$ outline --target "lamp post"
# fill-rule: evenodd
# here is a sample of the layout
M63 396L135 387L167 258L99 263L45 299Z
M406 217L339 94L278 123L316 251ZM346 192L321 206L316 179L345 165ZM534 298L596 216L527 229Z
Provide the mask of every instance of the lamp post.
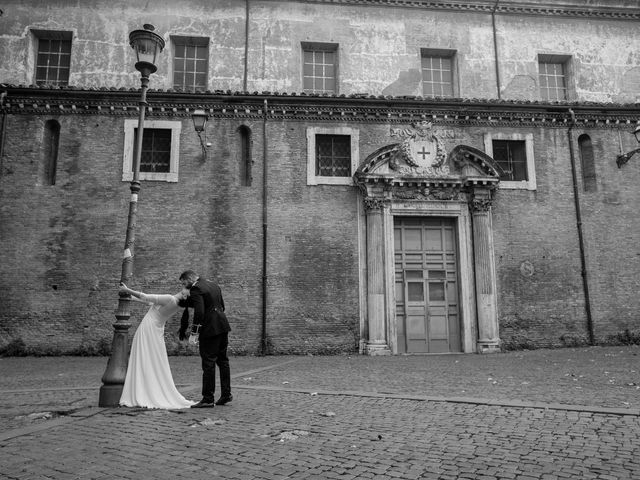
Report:
M125 243L122 263L121 282L128 283L133 274L133 265L137 208L138 195L141 186L139 179L141 154L144 129L144 120L147 103L146 98L150 75L157 70L156 57L164 48L165 42L159 35L155 33L153 25L145 24L142 30L132 31L129 36L130 44L136 54L135 68L141 73L141 98L139 102L139 118L133 162L133 179L130 184L131 193ZM118 406L126 375L128 359L128 338L131 296L119 294L118 306L116 312L116 321L113 325L114 331L111 355L102 378L103 385L100 389L99 407L109 407Z
M205 129L208 117L205 111L201 109L196 109L192 114L192 118L195 130L199 138L202 149L203 154L203 158L206 162L207 158L207 150L205 144L206 138L206 134ZM205 140L204 141L201 135L204 131Z
M627 163L634 154L640 152L640 148L639 148L623 154L618 155L616 159L616 163L619 169L623 165ZM640 124L634 129L633 133L636 139L640 144Z

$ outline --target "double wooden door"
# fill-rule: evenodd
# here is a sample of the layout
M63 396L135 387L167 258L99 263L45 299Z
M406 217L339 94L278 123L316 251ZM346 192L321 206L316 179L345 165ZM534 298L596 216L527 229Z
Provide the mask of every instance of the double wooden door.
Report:
M458 290L458 272L455 235L455 225L453 219L436 217L395 217L394 222L394 239L397 339L398 353L434 353L461 352L461 347Z

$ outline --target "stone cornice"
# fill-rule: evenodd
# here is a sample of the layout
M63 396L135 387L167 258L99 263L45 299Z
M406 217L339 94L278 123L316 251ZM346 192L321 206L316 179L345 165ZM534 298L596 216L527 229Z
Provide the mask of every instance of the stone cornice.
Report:
M544 102L468 99L372 96L362 95L318 96L274 93L221 92L190 93L150 90L147 97L149 106L148 117L190 117L194 109L205 109L211 118L258 119L266 118L276 120L353 122L366 123L404 124L419 120L426 120L441 125L461 126L488 125L499 127L520 126L568 127L571 123L571 110L575 113L575 125L586 128L627 127L640 121L640 105L584 102ZM1 109L8 114L57 115L98 115L137 116L139 111L139 89L78 89L71 87L61 89L0 85L0 91L7 92Z
M473 0L455 1L433 0L305 0L306 3L321 3L339 5L371 6L435 10L468 13L483 13L490 14L494 12L498 15L545 16L571 17L593 19L640 20L640 8L630 1L621 1L606 3L602 1L595 5L584 6L570 0L560 1L530 1L508 0ZM618 4L612 6L611 3Z

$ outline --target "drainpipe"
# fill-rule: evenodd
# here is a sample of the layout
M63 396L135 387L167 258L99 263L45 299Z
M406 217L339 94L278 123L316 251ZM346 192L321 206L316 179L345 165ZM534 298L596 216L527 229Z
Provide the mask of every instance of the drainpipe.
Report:
M243 91L247 93L247 86L248 66L249 34L249 14L250 8L249 1L251 0L246 0L245 7L245 41L244 64L243 87Z
M0 108L2 108L2 127L0 133L0 179L3 175L3 157L4 149L6 134L7 111L4 107L4 102L8 92L4 91L0 93Z
M501 97L501 86L500 77L499 60L498 53L497 38L495 17L495 13L497 9L500 0L496 0L494 7L491 14L492 20L493 39L494 47L494 58L496 78L497 92L497 97L500 101Z
M587 325L590 345L595 345L593 322L591 313L590 298L585 253L581 215L578 184L577 179L575 156L574 152L573 131L575 124L575 112L569 107L568 111L571 116L571 122L568 129L568 137L571 165L575 207L579 244L581 264L581 272L583 283L583 287L585 299L585 307L587 319Z
M263 241L262 250L263 254L262 263L262 318L261 341L261 351L262 355L268 354L267 339L267 281L268 279L267 270L267 201L268 197L267 192L267 136L266 130L267 124L267 110L268 104L267 99L264 99L263 114L263 177L262 188L263 192L262 205L262 231Z

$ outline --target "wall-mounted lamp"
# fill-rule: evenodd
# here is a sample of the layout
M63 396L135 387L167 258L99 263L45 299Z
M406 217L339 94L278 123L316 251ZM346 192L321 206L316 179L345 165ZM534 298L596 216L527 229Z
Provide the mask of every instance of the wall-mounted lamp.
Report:
M626 163L627 163L632 156L637 153L640 152L640 148L639 148L623 154L618 155L616 159L616 163L619 168ZM633 133L636 139L640 144L640 124L634 129Z
M208 118L207 114L203 109L198 109L193 111L192 118L195 130L200 140L201 145L204 159L207 159L206 131L205 129ZM202 135L204 132L204 140Z

